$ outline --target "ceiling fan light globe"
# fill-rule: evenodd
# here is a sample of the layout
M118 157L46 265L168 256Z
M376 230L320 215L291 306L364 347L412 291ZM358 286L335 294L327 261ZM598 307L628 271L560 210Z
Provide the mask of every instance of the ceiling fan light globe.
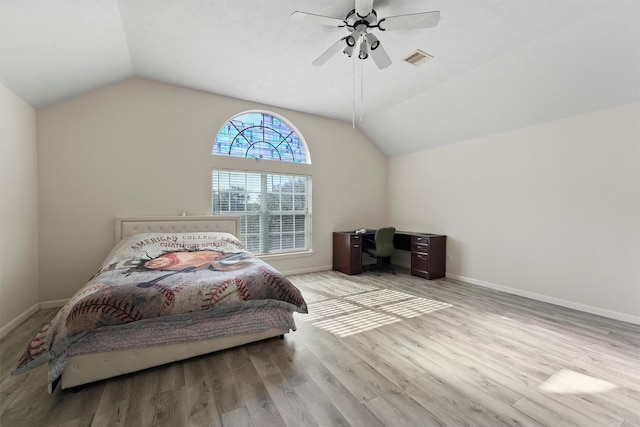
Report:
M367 33L366 38L366 40L370 46L370 49L373 50L377 49L380 45L380 42L376 36L372 34Z
M360 45L359 53L358 58L362 60L364 60L368 58L368 53L366 40L364 40Z
M352 34L346 37L346 44L351 47L354 47L356 43L356 41Z
M346 56L351 57L353 52L354 48L353 46L347 46L343 51L343 52Z

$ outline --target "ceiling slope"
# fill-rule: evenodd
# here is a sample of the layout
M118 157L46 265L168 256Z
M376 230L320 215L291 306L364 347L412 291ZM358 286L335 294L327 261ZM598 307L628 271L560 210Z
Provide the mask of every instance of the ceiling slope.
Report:
M457 75L408 99L366 116L358 126L370 139L376 141L386 156L390 157L571 116L640 100L640 2L629 3L618 2L602 10L478 66L468 72Z
M0 81L12 91L34 107L39 107L132 77L134 73L117 2L113 0L63 0L59 1L41 0L0 0Z

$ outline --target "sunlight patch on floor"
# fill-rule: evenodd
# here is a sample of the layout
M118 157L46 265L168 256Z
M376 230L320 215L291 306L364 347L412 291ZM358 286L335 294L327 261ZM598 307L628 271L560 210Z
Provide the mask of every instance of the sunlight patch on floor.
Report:
M309 321L343 314L359 310L361 310L361 307L347 302L346 302L333 299L312 304L308 304L308 314L301 318L302 320Z
M599 379L577 372L571 370L563 369L553 375L538 387L544 392L556 394L592 394L608 392L618 388L615 384Z
M307 288L337 296L342 296L371 291L373 290L377 290L378 288L372 286L366 285L343 279L338 278L321 281L323 282L309 282L300 285Z
M330 319L314 323L313 325L332 333L340 337L344 337L362 332L400 321L401 319L371 310L358 311L359 312L337 317Z
M334 279L320 282L299 284L304 288L312 288L313 292L302 288L303 295L308 304L308 314L297 316L299 320L310 322L315 326L342 337L351 335L400 321L404 318L411 318L453 306L443 302L417 297L413 295L387 289L382 289L342 279ZM326 296L322 294L329 294L333 296Z
M375 306L390 302L394 302L406 299L417 298L412 295L386 289L385 289L375 291L357 295L345 297L346 300L352 301L367 306Z
M312 303L326 300L330 297L328 297L324 295L309 291L303 290L301 290L303 297L307 303Z
M449 304L432 300L420 298L413 298L415 299L403 301L394 304L377 307L382 310L387 311L400 316L408 318L411 318L436 311L442 309L453 307Z

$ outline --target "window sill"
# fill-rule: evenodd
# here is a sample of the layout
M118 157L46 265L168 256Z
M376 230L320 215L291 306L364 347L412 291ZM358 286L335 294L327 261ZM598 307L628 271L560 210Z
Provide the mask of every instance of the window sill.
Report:
M259 258L265 261L270 260L290 259L297 258L312 256L314 254L313 250L308 250L310 251L292 252L283 253L275 254L269 254L255 255Z

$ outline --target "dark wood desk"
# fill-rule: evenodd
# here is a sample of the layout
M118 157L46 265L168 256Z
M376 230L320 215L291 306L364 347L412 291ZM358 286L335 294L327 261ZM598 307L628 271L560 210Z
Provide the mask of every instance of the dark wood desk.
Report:
M411 252L411 274L428 279L436 279L446 276L446 235L400 231L396 231L394 238L394 248ZM361 235L354 232L333 232L333 269L350 275L362 273L362 252L367 239L373 239L376 230L369 230Z

